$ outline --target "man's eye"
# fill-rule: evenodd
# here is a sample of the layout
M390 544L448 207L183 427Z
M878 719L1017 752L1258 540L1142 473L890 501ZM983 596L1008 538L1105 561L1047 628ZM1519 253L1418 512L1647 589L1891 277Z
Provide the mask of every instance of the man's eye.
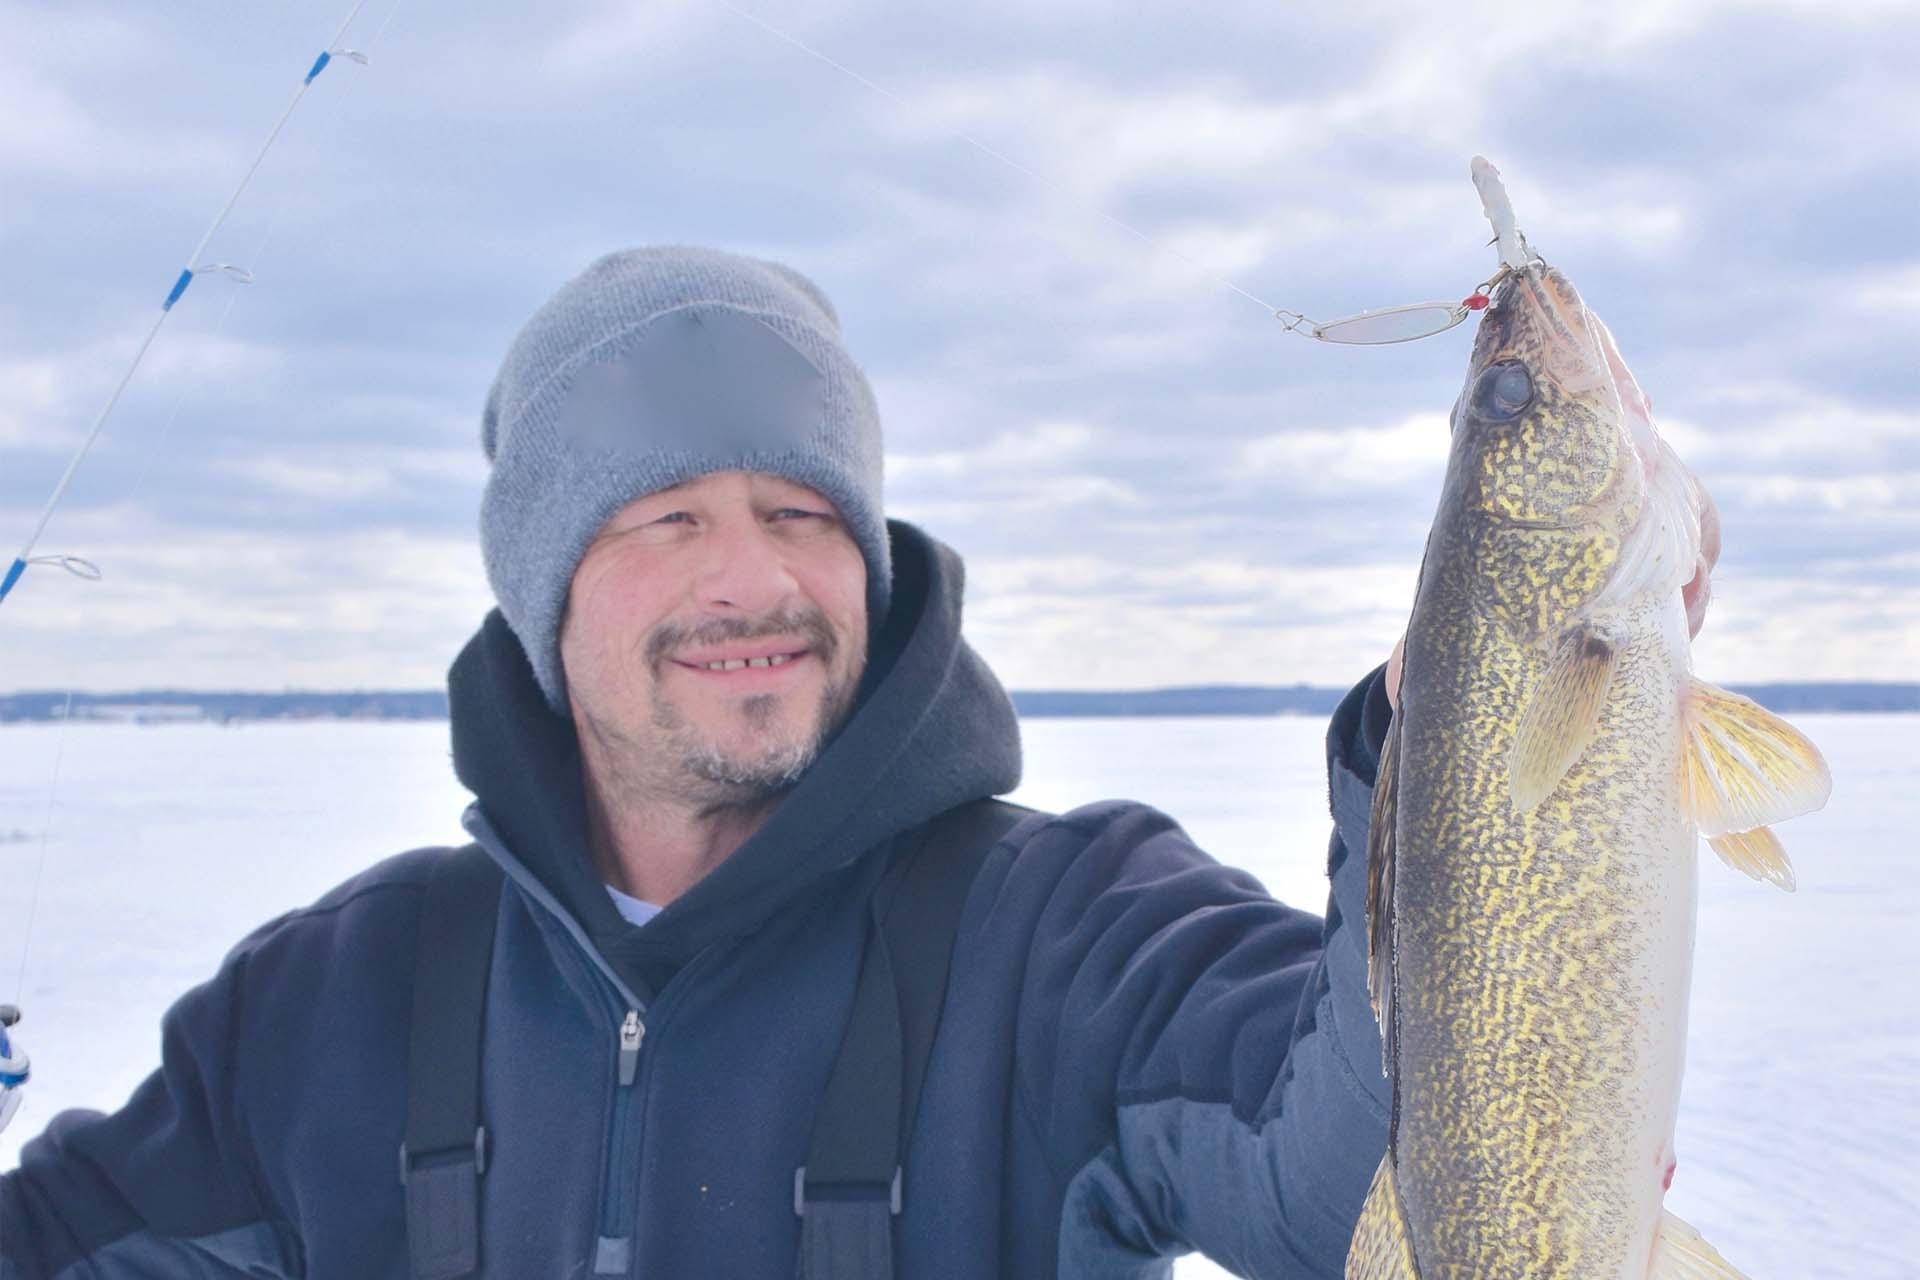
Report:
M684 522L690 518L689 513L682 511L673 511L657 518L651 523Z
M795 508L783 508L776 510L773 514L776 519L784 519L797 517L802 518L814 518L825 519L824 513Z

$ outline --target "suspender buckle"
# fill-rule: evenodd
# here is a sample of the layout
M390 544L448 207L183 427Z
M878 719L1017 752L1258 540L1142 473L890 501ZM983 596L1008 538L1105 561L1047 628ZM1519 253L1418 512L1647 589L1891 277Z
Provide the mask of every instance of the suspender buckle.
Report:
M418 1157L421 1166L465 1163L466 1157L466 1148L450 1148L445 1151L426 1153ZM472 1160L476 1177L485 1174L487 1165L487 1153L486 1131L483 1125L476 1128L472 1150ZM399 1179L402 1186L407 1186L415 1169L415 1158L409 1151L407 1144L403 1141L399 1149Z
M405 1193L407 1232L412 1280L453 1280L474 1275L479 1270L479 1229L480 1177L486 1165L486 1136L484 1127L478 1127L471 1148L459 1146L416 1154L409 1151L404 1141L400 1149L400 1174Z
M810 1188L806 1176L806 1165L797 1167L794 1175L793 1202L796 1216L806 1218L808 1203L875 1201L886 1200L890 1216L898 1216L902 1209L902 1171L897 1165L888 1185L863 1182L823 1182Z

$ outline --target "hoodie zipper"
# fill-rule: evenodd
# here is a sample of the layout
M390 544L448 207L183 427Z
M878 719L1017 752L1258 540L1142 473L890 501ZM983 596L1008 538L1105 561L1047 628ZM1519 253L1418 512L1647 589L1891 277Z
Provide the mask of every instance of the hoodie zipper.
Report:
M592 1269L594 1276L631 1274L639 1193L639 1169L642 1135L637 1113L643 1093L641 1052L648 1034L648 1021L670 1017L677 992L706 967L713 948L692 957L648 1006L633 994L587 937L579 924L507 847L475 803L463 815L463 826L492 853L523 893L559 925L603 978L609 998L605 1007L614 1026L615 1060L605 1168L601 1185L600 1228Z
M643 1134L637 1113L648 1087L644 1077L650 1073L650 1064L641 1061L641 1050L648 1035L649 1019L656 1028L671 1015L683 984L701 970L706 953L691 960L658 995L644 1019L639 1009L626 1009L617 1030L617 1067L607 1172L602 1205L602 1240L596 1259L595 1274L628 1274L640 1197L639 1171Z
M638 1008L627 1008L616 1031L616 1085L611 1109L606 1175L602 1187L600 1228L593 1269L596 1275L628 1275L632 1261L633 1216L637 1207L637 1170L641 1142L640 1126L637 1121L638 1091L633 1087L638 1075L639 1059L646 1029Z
M624 1275L632 1268L633 1220L637 1207L637 1172L641 1137L636 1117L640 1052L646 1035L645 1004L638 1000L585 935L579 924L511 852L476 805L470 805L463 817L463 826L492 853L527 898L549 914L563 929L605 981L612 997L607 1006L615 1023L615 1082L608 1123L606 1168L602 1179L599 1229L592 1269L594 1275Z
M637 1073L639 1054L645 1031L638 1010L628 1009L620 1029L618 1047L618 1072L619 1082L622 1087L630 1087L634 1082Z

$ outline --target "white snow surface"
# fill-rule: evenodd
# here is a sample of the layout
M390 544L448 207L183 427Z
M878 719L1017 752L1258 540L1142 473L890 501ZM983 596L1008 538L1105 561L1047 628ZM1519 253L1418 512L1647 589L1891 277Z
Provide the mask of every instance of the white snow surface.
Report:
M307 902L371 861L413 845L462 841L457 816L468 798L451 776L445 724L319 722L298 724L0 726L0 999L20 1002L35 1075L25 1107L0 1142L0 1170L63 1107L115 1108L158 1062L160 1015L175 998L211 973L231 944L272 915ZM1677 1176L1667 1200L1751 1277L1905 1280L1920 1274L1920 1051L1920 903L1913 846L1920 813L1920 715L1795 717L1828 756L1837 783L1827 810L1782 827L1801 887L1791 895L1728 872L1706 851ZM1321 720L1313 718L1031 720L1024 725L1028 781L1015 798L1050 810L1117 795L1167 810L1214 856L1251 870L1281 899L1324 910L1327 818ZM1181 1280L1228 1274L1196 1258L1178 1264Z

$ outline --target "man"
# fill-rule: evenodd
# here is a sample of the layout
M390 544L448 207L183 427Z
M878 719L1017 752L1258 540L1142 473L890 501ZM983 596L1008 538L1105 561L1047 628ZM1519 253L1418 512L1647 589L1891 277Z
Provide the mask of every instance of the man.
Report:
M860 982L871 904L901 855L938 815L1017 785L1020 743L1009 699L960 635L961 561L912 525L883 521L878 413L823 294L785 266L678 247L612 254L563 287L516 339L486 406L482 548L498 603L449 674L455 768L477 798L465 825L507 880L492 927L481 1057L480 1259L486 1276L788 1277L803 1236L793 1189ZM904 1157L891 1249L901 1277L1163 1276L1170 1256L1197 1248L1248 1276L1335 1276L1385 1138L1386 1086L1366 985L1363 848L1372 775L1390 708L1381 671L1346 697L1329 732L1333 892L1325 921L1272 901L1250 877L1212 862L1165 815L1124 801L1026 817L984 853L959 909L946 993ZM163 1066L116 1115L60 1115L0 1183L0 1280L90 1276L407 1276L407 1212L394 1161L406 1128L408 1043L423 886L445 853L402 854L255 932L166 1017Z

